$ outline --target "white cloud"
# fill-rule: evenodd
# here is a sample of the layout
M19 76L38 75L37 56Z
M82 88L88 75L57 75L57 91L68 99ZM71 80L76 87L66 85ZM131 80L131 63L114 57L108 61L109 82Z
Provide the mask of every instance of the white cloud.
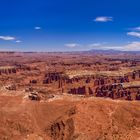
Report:
M140 31L140 25L139 27L129 28L127 29L129 30L136 31Z
M118 50L127 51L140 51L140 42L138 41L133 41L135 42L130 42L126 44L122 45L115 46L111 45L107 45L100 43L100 45L98 44L93 44L92 48L95 49L107 50L110 49ZM96 45L98 46L95 46Z
M75 43L68 43L70 44L65 44L66 47L70 48L74 48L80 46L79 44Z
M15 40L15 37L9 36L0 36L0 39L8 41Z
M14 41L17 43L21 43L23 41L19 40Z
M93 20L96 22L106 22L113 21L113 17L101 16L102 17L97 17Z
M118 50L127 51L140 51L140 42L135 41L133 42L129 42L129 43L125 45L115 46L110 46L106 47L107 49L111 48L110 49Z
M140 38L140 32L135 32L131 31L133 32L127 32L127 36L128 35Z
M135 27L134 30L136 30L140 31L140 27Z
M87 45L84 46L86 47L89 49L102 50L114 49L115 50L130 51L140 51L140 41L134 41L132 42L128 42L127 44L115 46L111 45L106 45L109 44L105 42L101 43L95 43ZM81 46L82 46L84 45L80 45L76 43L68 43L70 44L65 44L66 47L71 48L75 48Z
M98 43L93 43L88 45L88 48L93 49L103 49L101 48L105 49L107 46L107 44L106 46L107 42L96 42Z
M123 50L134 51L140 51L140 42L134 42L136 41L132 42L124 46L123 45Z
M41 27L37 26L36 25L35 30L41 30Z
M92 43L94 44L89 44L89 47L92 47L90 48L94 47L98 47L102 45L101 43Z

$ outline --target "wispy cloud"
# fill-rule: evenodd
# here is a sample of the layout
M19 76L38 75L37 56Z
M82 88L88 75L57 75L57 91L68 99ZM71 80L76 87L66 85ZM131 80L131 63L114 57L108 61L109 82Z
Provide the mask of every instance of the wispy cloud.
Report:
M87 47L91 49L102 49L103 47L103 49L107 47L107 42L95 42L97 43L88 44Z
M132 42L124 46L122 46L123 50L134 51L140 51L140 42Z
M94 44L89 44L89 47L91 48L94 47L92 48L97 47L98 47L102 45L101 43L92 43Z
M40 30L43 29L39 26L37 26L33 29L38 30Z
M95 44L97 43L93 44L93 47L92 45L93 49L98 49L105 50L112 49L116 50L129 51L140 51L140 42L138 41L132 41L134 42L130 42L126 44L122 45L117 45L119 46L115 45L106 45L102 43L99 43Z
M140 38L140 32L136 32L132 31L133 32L127 32L127 35L132 36L139 38Z
M19 40L14 41L17 43L21 43L23 41Z
M113 17L101 16L99 17L97 17L93 20L96 22L108 22L113 21Z
M0 39L3 40L8 41L15 40L15 37L9 36L0 36Z
M140 26L136 27L130 28L128 28L128 30L135 31L140 31Z
M140 42L138 41L132 41L134 42L130 42L126 44L118 46L109 46L106 48L110 49L108 48L116 50L129 51L140 51Z
M79 44L75 43L69 43L64 45L67 47L70 48L75 48L81 46Z
M0 36L0 39L6 41L13 41L17 43L21 43L22 41L21 40L17 40L16 37L10 36Z
M125 44L120 45L116 46L118 45L110 45L107 43L106 42L98 43L89 44L85 45L86 48L96 50L105 50L112 49L116 50L129 51L140 51L140 41L132 41L134 42L129 42ZM71 43L69 44L65 44L66 47L71 48L75 48L81 46L85 46L83 45L80 44L80 45L76 43Z
M133 29L140 31L140 27L136 27Z
M127 35L135 37L140 38L140 26L136 27L130 28L127 29L131 31L127 32Z

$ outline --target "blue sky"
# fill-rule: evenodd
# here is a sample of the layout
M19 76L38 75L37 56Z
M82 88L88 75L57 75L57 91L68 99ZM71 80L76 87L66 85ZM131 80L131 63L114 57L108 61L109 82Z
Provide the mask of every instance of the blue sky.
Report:
M131 50L140 50L140 10L139 8L140 4L140 0L0 0L0 51L6 50L29 51L77 51L95 49L108 49Z

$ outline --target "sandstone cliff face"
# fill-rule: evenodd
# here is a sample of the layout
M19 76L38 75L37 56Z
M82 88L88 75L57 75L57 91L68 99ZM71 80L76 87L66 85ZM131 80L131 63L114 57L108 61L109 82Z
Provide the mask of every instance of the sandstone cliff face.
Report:
M70 97L59 100L55 100L51 102L33 102L26 100L21 97L16 97L0 96L0 107L1 105L0 114L0 139L3 140L64 140L140 140L140 106L139 102L115 101L103 99L93 98L77 99L74 97Z
M77 54L57 53L59 54L47 53L40 53L38 54L31 53L27 54L0 54L0 134L0 140L140 140L140 105L138 101L140 98L140 56L113 55L109 56L103 55ZM27 98L31 95L38 100L35 101ZM124 101L126 100L132 101L133 102ZM98 97L100 98L95 98L94 96ZM107 99L109 98L114 100Z
M126 85L128 83L137 81L137 83L140 79L140 71L138 70L133 70L130 72L121 71L119 72L115 71L115 72L110 71L104 72L106 71L100 71L100 73L97 73L93 71L82 71L78 70L80 71L69 72L69 74L66 74L66 72L49 72L46 74L45 75L43 82L43 84L52 88L52 89L59 90L60 93L65 93L79 95L87 95L99 97L103 97L115 99L122 99L131 101L132 100L139 100L139 96L140 96L138 91L139 91L140 86L136 87L131 87L133 86L127 87L123 86ZM73 76L69 76L70 72Z

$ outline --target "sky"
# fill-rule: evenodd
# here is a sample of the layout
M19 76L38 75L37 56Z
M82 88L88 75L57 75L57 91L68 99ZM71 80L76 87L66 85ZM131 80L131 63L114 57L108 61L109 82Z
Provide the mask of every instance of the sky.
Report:
M140 50L140 0L0 0L0 51L39 51L43 52L50 51L79 51L95 49L110 49L135 51Z

